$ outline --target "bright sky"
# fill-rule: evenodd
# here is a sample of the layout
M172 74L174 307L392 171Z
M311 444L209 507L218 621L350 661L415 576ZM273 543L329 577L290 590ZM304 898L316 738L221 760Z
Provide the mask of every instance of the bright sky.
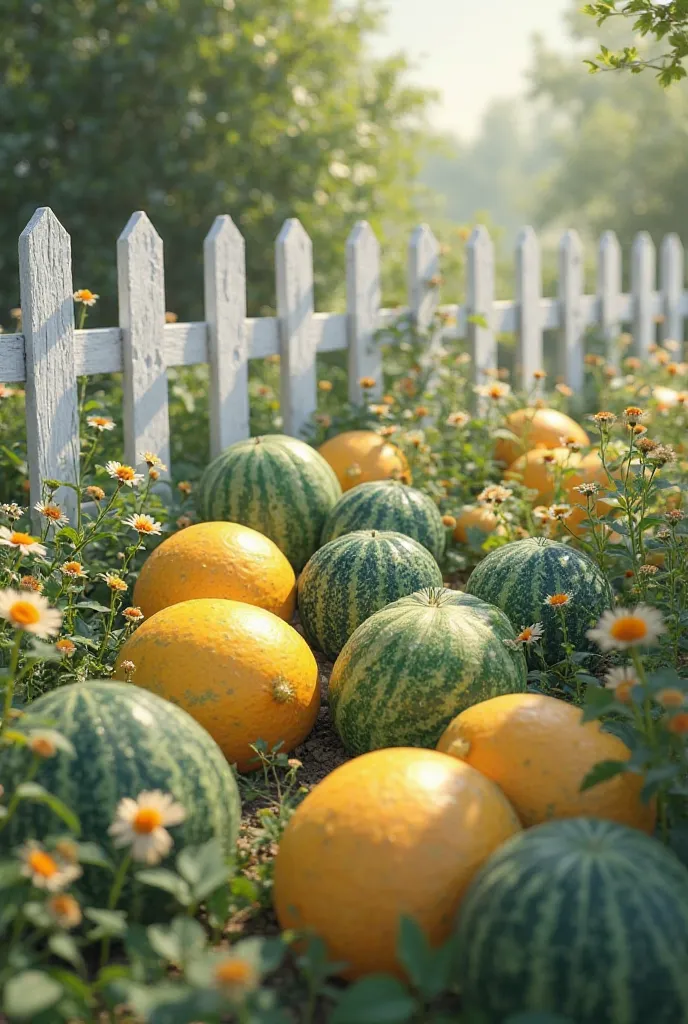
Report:
M491 99L523 90L523 72L529 66L531 36L537 32L554 44L563 45L566 39L562 14L570 5L570 0L388 0L387 33L377 41L376 49L382 54L401 49L407 53L418 67L415 77L417 81L442 92L444 101L435 110L433 120L438 127L452 130L464 136L472 134L478 126L483 111Z

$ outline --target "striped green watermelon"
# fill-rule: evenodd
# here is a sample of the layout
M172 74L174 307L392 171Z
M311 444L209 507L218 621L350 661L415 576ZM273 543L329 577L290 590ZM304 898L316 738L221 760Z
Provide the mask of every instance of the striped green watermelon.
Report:
M512 542L494 550L474 569L467 583L467 592L503 610L517 631L536 622L544 624L542 648L547 663L553 664L561 660L564 654L561 644L562 636L558 611L546 603L547 597L557 594L568 594L570 599L563 610L569 640L578 652L592 649L586 635L587 630L610 604L609 586L604 576L591 558L567 545L539 537ZM536 665L531 653L529 660Z
M361 484L345 493L332 510L325 523L321 540L324 544L344 534L360 530L374 530L399 532L416 540L429 550L438 561L443 556L446 540L446 530L442 523L442 517L435 503L424 492L395 480L380 480Z
M576 1024L684 1024L688 1019L688 871L666 847L639 831L602 820L581 818L555 821L520 833L495 852L474 878L462 902L458 917L458 980L467 1013L488 1024L501 1024L515 1014L555 1013Z
M392 602L425 587L442 586L442 574L433 556L417 541L396 532L355 531L327 543L311 557L298 581L298 609L305 636L310 644L333 661L357 627L375 612Z
M299 440L283 435L266 435L238 442L228 448L205 469L198 486L196 498L199 515L206 521L226 521L237 522L261 532L275 542L298 573L318 547L325 519L341 495L341 487L331 467L314 448Z
M522 650L507 646L506 640L514 641L516 633L504 613L473 598L474 605L465 602L465 595L446 589L426 589L396 601L369 617L352 635L337 658L329 685L329 706L335 727L348 753L356 755L384 747L409 746L435 748L442 733L454 717L469 706L498 695L526 690L527 668Z
M62 753L41 762L35 780L63 801L80 819L82 840L95 842L119 861L123 853L113 849L107 833L119 801L125 797L135 798L143 791L160 790L171 794L186 809L186 821L169 830L175 843L170 858L186 845L197 845L217 836L229 856L234 850L241 814L240 798L232 771L215 742L185 711L154 694L127 683L95 681L64 686L35 700L16 728L24 731L48 722L71 741L77 755L73 759ZM9 848L23 841L64 832L64 825L45 805L23 800L7 827L0 832L0 852L6 854ZM0 779L9 794L24 777L31 760L24 747L0 747ZM126 890L121 904L134 916L150 917L160 907L160 891L135 883ZM104 869L86 868L79 885L90 904L104 905L112 879Z

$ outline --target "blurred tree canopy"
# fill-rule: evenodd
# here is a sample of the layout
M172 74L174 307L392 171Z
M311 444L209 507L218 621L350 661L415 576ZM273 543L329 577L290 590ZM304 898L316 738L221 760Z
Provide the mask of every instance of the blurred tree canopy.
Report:
M383 239L413 223L419 191L415 175L428 93L406 84L407 62L400 56L376 62L367 54L367 35L380 24L380 12L366 0L347 8L326 0L3 0L0 60L0 323L18 301L17 238L37 206L50 205L72 236L75 287L89 287L102 295L97 322L116 323L115 241L133 211L144 208L165 241L167 306L185 319L202 318L202 241L217 213L231 213L246 238L249 309L254 314L274 305L274 240L285 218L299 216L313 239L317 303L330 303L343 288L345 239L356 219L367 217Z
M629 246L636 231L649 230L658 244L664 234L675 230L688 245L688 150L685 142L688 131L688 92L681 87L665 93L650 77L609 74L589 77L581 66L582 58L598 36L594 22L579 12L577 0L573 0L569 17L573 55L555 53L539 42L536 47L531 74L534 98L546 107L541 130L549 134L554 148L554 162L540 177L534 190L533 214L540 225L574 226L595 235L609 228L616 230L624 247ZM631 24L617 20L604 27L609 48L625 45L630 40Z

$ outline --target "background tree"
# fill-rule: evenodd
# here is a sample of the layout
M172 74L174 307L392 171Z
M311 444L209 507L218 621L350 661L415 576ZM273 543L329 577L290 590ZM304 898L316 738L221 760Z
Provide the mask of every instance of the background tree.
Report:
M654 39L661 44L658 54L641 54L633 41L614 51L603 44L596 61L587 61L592 72L607 69L622 69L637 73L646 68L655 68L660 83L665 86L686 76L686 71L682 62L688 54L688 0L594 0L583 8L583 12L596 18L598 25L602 25L610 19L621 18L632 21L633 33Z
M165 241L168 306L186 319L202 316L201 240L218 212L230 212L246 237L250 310L262 311L274 304L273 244L282 222L291 215L301 218L315 245L316 300L329 303L343 284L345 237L356 219L365 215L383 237L414 220L417 196L416 168L427 94L405 83L406 63L401 56L375 62L367 55L367 35L379 25L380 15L366 0L345 9L329 0L4 0L0 43L0 322L18 301L17 238L37 205L50 205L72 235L76 286L88 286L101 293L100 322L114 322L116 311L115 241L133 210L145 209Z
M531 73L533 96L544 108L546 115L539 120L551 139L554 155L551 167L534 182L532 212L540 226L575 226L593 236L608 228L616 230L626 248L638 230L648 230L658 243L665 232L676 231L688 242L688 153L684 144L688 127L688 94L681 88L666 93L657 88L651 77L606 75L590 77L581 73L581 55L588 51L597 31L593 22L576 11L576 0L572 0L569 22L574 56L555 53L540 43L536 46ZM604 27L609 48L626 45L630 38L631 24L615 20Z

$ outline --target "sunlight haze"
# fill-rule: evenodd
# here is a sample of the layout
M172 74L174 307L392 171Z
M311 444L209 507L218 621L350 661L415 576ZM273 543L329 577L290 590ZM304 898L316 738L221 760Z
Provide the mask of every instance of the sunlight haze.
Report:
M433 122L438 127L468 137L476 131L483 111L492 99L520 92L524 87L523 73L529 65L532 34L539 33L552 43L562 47L566 43L563 15L571 0L388 0L387 30L376 39L375 48L381 55L403 49L417 68L414 77L417 82L442 92L442 99L433 112Z

